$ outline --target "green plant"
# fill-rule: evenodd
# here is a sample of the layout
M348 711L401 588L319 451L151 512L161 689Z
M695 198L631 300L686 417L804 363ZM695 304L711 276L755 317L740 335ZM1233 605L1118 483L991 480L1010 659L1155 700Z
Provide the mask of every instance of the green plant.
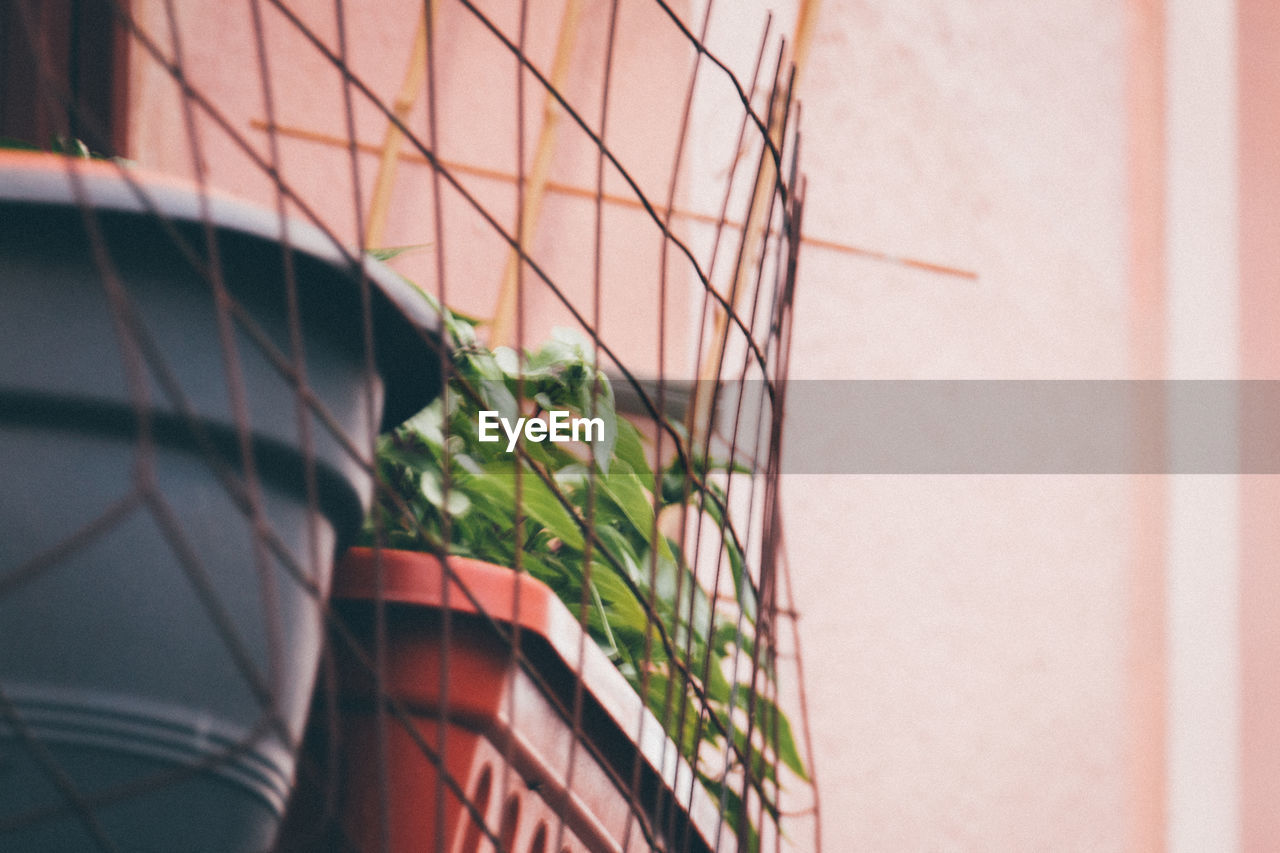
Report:
M84 141L74 137L67 137L55 135L51 137L48 148L42 149L37 145L21 140L8 137L0 137L0 149L34 151L46 150L55 154L60 154L81 159L109 159L102 155L92 152Z
M478 342L473 321L436 306L453 350L451 379L446 394L379 443L377 465L384 485L364 535L366 544L467 556L521 569L547 584L582 620L588 631L659 718L733 825L756 831L743 821L743 768L751 764L747 784L775 819L779 763L802 778L806 775L786 718L765 694L775 675L767 661L748 676L758 603L743 549L728 517L725 490L711 476L718 466L694 458L682 439L673 460L655 476L639 429L616 412L610 380L595 366L590 343L563 332L523 359L507 347L491 351ZM506 441L486 442L479 440L478 413L493 410L509 421L554 410L604 421L604 438L582 445L525 442L513 454ZM679 540L663 530L681 522L686 512L703 512L721 534L735 594L714 602L698 581Z

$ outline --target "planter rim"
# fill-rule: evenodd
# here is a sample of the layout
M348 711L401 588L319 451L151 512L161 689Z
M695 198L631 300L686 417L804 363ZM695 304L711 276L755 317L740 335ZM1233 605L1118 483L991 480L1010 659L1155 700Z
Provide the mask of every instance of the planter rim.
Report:
M41 152L0 149L0 205L32 205L79 209L83 208L157 218L190 226L209 224L218 230L284 246L346 273L355 287L361 275L370 282L377 368L387 387L381 429L389 430L419 411L440 392L441 319L413 285L387 266L367 256L360 258L317 226L208 187L201 187L170 175L112 161L89 160Z
M511 625L540 639L553 653L555 661L570 678L580 677L585 695L595 701L621 733L633 743L640 758L687 812L690 823L709 845L713 845L720 812L670 738L617 668L583 631L577 619L550 588L528 574L480 560L449 555L448 560L448 608L451 612L472 615ZM332 600L374 601L380 594L384 602L440 610L444 606L445 587L440 558L433 554L384 548L350 547L334 570ZM733 830L723 826L716 850L734 850Z

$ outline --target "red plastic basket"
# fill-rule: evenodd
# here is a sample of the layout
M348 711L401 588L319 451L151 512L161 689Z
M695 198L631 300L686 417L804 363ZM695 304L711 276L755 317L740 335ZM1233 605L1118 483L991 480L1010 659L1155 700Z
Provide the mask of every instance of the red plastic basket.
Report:
M507 851L732 850L736 843L717 810L637 695L549 588L528 576L475 560L449 558L449 590L440 561L431 555L387 550L351 549L335 577L334 606L341 623L334 640L336 691L319 690L303 771L279 851L317 850L472 851L498 846ZM375 677L376 601L385 602L385 650L381 680ZM575 711L578 678L581 682L580 714Z

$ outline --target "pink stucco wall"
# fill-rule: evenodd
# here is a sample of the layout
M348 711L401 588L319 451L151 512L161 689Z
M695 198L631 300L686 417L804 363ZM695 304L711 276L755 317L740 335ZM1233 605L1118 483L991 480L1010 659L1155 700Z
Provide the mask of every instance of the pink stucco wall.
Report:
M180 57L188 82L231 126L225 131L202 109L193 110L196 133L189 134L176 82L156 59L135 43L130 69L129 156L148 167L194 177L197 152L213 185L274 205L275 187L244 148L272 163L268 109L251 5L202 0L178 4L172 22L161 0L137 0L132 13L166 62ZM262 18L281 179L305 200L327 199L310 211L345 241L356 243L358 210L367 215L387 120L357 89L351 92L360 192L353 185L342 77L331 62L270 4L262 3ZM435 25L436 152L461 185L511 234L516 228L517 117L516 60L494 35L458 4L440 3ZM694 53L656 5L633 0L620 4L606 142L641 189L659 208L666 204L676 151L684 89ZM507 258L507 243L459 192L442 181L442 232L434 225L432 172L413 145L402 148L383 246L422 246L395 261L397 268L431 292L443 292L449 305L480 317L492 317ZM655 375L661 231L611 168L606 178L600 328L631 370L644 377ZM578 309L592 317L596 144L561 112L549 186L528 252ZM393 102L408 67L420 0L346 5L346 61L360 81L387 104ZM564 88L569 102L592 128L598 127L609 6L585 3ZM667 371L687 376L690 361L692 275L674 258L668 266ZM550 290L526 272L526 340L532 345L545 339L555 326L578 327ZM533 64L549 77L564 5L530 3L525 49ZM333 2L311 0L286 4L328 51L341 52ZM530 171L543 118L544 89L526 73L524 169ZM478 4L504 33L518 32L518 3ZM425 93L419 93L405 123L431 148ZM677 207L684 201L683 179L677 187Z
M789 549L797 589L823 809L823 842L831 850L1022 849L1121 849L1128 839L1129 575L1137 529L1130 482L1114 477L794 477L784 483ZM1117 378L1130 375L1127 42L1125 6L1111 3L825 2L802 91L809 179L807 235L969 271L977 278L942 275L815 246L803 254L793 375L812 378ZM839 452L839 425L831 425L833 452Z
M1269 849L1275 844L1280 747L1275 735L1277 490L1272 476L1236 478L834 478L787 483L788 533L802 623L823 794L824 839L838 849ZM976 281L957 280L814 248L804 258L795 370L803 377L1274 378L1276 373L1276 57L1280 18L1268 2L1079 4L830 2L826 3L804 90L812 178L808 235L973 271Z

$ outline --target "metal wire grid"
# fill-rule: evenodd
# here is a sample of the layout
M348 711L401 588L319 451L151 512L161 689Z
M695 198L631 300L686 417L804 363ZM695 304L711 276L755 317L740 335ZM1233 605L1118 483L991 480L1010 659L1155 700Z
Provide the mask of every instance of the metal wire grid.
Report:
M526 55L523 28L527 7L522 3L517 32L506 32L475 4L462 0L457 4L486 28L513 60L517 111L523 113L525 86L538 87L549 94L568 118L590 137L596 149L594 272L590 306L574 305L561 287L530 253L519 213L514 228L508 228L475 197L447 164L438 159L437 121L434 111L436 77L432 3L424 12L425 51L426 127L411 128L393 104L382 98L351 71L346 60L345 19L350 12L340 0L333 5L338 35L336 48L312 30L289 3L277 0L249 3L261 67L268 145L265 154L185 76L177 6L167 4L172 52L168 55L122 4L111 4L117 20L127 35L135 56L161 65L180 88L191 153L202 198L207 189L199 164L203 161L197 115L209 120L275 181L277 214L283 219L287 210L301 214L322 230L355 269L363 252L365 202L357 167L358 149L353 106L358 99L376 108L414 151L430 164L437 264L435 287L437 297L447 304L449 292L443 262L446 233L440 207L445 187L464 198L509 247L519 261L515 268L517 294L539 287L556 297L590 338L604 364L633 390L643 409L638 417L654 424L655 456L698 452L705 457L717 446L731 467L745 455L740 445L750 445L753 475L724 478L725 499L746 505L739 528L730 520L709 532L706 512L697 512L680 524L680 536L692 542L692 564L710 566L709 588L714 599L723 587L724 551L717 547L711 560L702 552L704 540L732 536L749 547L753 582L761 604L752 644L736 648L734 665L746 671L752 683L766 682L763 694L777 703L777 684L764 679L763 672L777 668L775 638L779 623L794 615L777 582L781 532L777 493L780 442L791 315L804 184L797 172L799 143L790 92L783 66L784 47L779 44L776 56L766 59L771 37L766 29L749 83L744 84L706 48L703 40L714 11L709 3L697 34L662 0L654 2L670 19L672 37L686 40L692 58L688 86L684 93L672 93L674 103L683 94L679 138L666 199L660 203L645 193L607 143L611 69L615 39L627 37L616 29L618 2L611 4L609 34L602 74L603 90L598 121L591 122ZM327 585L316 577L315 567L324 563L322 537L316 531L317 520L324 516L314 443L318 429L339 443L351 462L372 476L372 440L354 442L309 386L304 327L298 305L299 284L288 249L281 254L288 306L288 349L283 349L262 329L226 285L207 209L203 211L204 228L195 234L168 220L165 213L153 205L150 210L207 283L216 307L224 371L229 383L235 432L234 452L208 436L206 421L185 402L186 394L162 354L153 346L130 303L127 284L114 272L110 248L95 225L98 217L86 203L83 216L113 322L117 326L132 407L134 466L131 481L122 485L123 495L94 519L0 575L0 597L56 567L136 514L146 514L160 528L182 571L218 627L220 637L261 705L262 717L245 740L230 744L204 761L115 790L86 797L62 771L10 702L0 693L4 721L26 749L40 761L63 798L62 808L72 811L100 849L127 849L128 840L111 838L96 819L96 811L110 801L136 796L141 790L163 788L190 776L197 776L231 760L261 739L264 730L273 730L284 743L296 748L299 732L279 718L277 684L283 680L278 652L282 630L276 606L277 564L285 569L288 578L319 604L327 627L341 642L356 643L344 621L335 611L324 606ZM354 196L350 199L357 222L358 246L352 251L326 224L318 210L339 200L303 197L282 180L276 102L289 96L271 89L263 14L272 9L341 73ZM260 582L269 651L265 667L248 652L233 619L226 617L206 568L151 474L156 445L153 382L158 385L221 487L235 503L252 529L254 570ZM655 310L658 363L656 382L635 374L601 331L601 307L608 296L600 275L606 175L610 173L621 178L663 239ZM243 399L243 368L237 355L243 345L234 338L243 332L293 390L297 432L305 462L301 470L309 530L304 554L285 544L264 507L263 476L259 469L251 416ZM681 235L673 221L695 91L702 75L717 74L737 93L742 111L738 137L728 166L723 199L708 252L699 256ZM665 371L669 253L679 257L702 290L697 347L699 369L685 431L669 413L669 400L691 383ZM776 781L752 779L754 732L764 719L757 707L741 708L746 728L746 740L736 744L732 732L721 731L723 766L738 767L737 794L746 806L735 826L726 821L723 799L713 849L733 833L743 845L748 832L746 822L764 831L763 845L782 848L777 819L765 806L778 797ZM434 809L439 813L447 790L462 801L479 836L497 849L506 849L510 839L503 826L490 826L463 781L450 776L442 750L418 735L406 708L390 697L384 697L385 726L401 726L442 776ZM636 761L630 779L616 780L629 801L630 815L652 849L689 849L691 824L678 822L676 809L662 810L646 799L641 762ZM677 635L681 626L664 626L649 594L638 588L632 591L645 603L653 627L646 640L657 647L704 705L710 659L700 662L704 671L682 665ZM461 583L456 587L508 643L513 670L522 672L549 695L556 693L526 654L518 622L483 613L483 604ZM367 276L359 276L364 370L370 377L377 373L372 286ZM585 700L581 677L575 683L570 706L560 708L572 732L572 749L594 750L582 731ZM755 398L757 413L743 412L751 397L740 394L733 412L720 411L718 388L722 382L758 383L763 392ZM668 690L658 725L682 738L688 692ZM444 584L446 605L442 611L443 653L440 689L447 705L453 627L447 598L454 584ZM364 662L378 684L384 676L385 607L377 608L374 654ZM517 210L524 211L526 145L523 114L517 121ZM712 730L721 723L704 707L696 710L693 744L711 743ZM595 533L590 510L580 522L587 545L606 560L616 560ZM36 68L47 98L71 107L71 98ZM514 341L524 342L526 322L523 299L514 300ZM692 464L685 466L685 493L705 493ZM7 820L3 828L38 821L48 815L30 812ZM530 471L558 494L557 484L524 454ZM334 685L322 676L317 701L333 703ZM513 507L513 527L518 530L526 518L519 500ZM566 831L563 822L541 837L556 840L557 848ZM683 810L690 811L697 786L688 786ZM145 186L132 184L147 207ZM512 784L507 771L498 782L500 789ZM678 762L674 774L690 773L688 765ZM744 435L747 422L764 435ZM443 471L446 493L449 487L449 466L447 460ZM565 788L573 790L573 758ZM737 223L732 222L735 204L743 211ZM713 413L718 413L718 429L708 427ZM130 170L121 168L122 180L132 182ZM369 423L378 420L372 409L365 414ZM78 167L67 164L74 184ZM375 755L369 760L385 764L385 755ZM573 513L573 506L560 494L565 509ZM580 616L585 623L586 588ZM448 379L449 359L440 360ZM694 618L692 607L684 617L686 624ZM738 614L739 635L747 628ZM46 64L34 49L36 65ZM683 656L687 660L693 648L687 644ZM754 159L754 169L741 167ZM517 555L515 571L523 570ZM440 744L444 744L442 715ZM500 791L498 802L509 799Z

